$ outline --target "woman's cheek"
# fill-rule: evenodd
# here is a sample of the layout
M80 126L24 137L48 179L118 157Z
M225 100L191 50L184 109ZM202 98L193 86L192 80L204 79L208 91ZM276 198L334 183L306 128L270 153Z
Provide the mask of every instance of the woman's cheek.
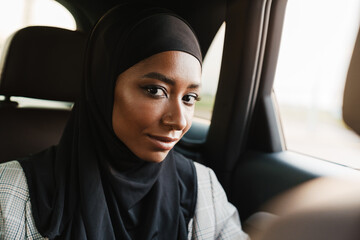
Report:
M145 127L147 127L155 122L161 121L161 117L162 117L164 111L162 105L159 101L149 101L145 102L142 102L144 103L138 105L137 108L133 107L132 109L134 113L132 114L136 115L136 119L138 119L139 123Z

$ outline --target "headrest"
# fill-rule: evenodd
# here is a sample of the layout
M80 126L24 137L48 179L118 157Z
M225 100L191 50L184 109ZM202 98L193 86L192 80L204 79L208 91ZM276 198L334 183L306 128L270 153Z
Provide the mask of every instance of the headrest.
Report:
M86 42L86 34L76 31L67 30L53 27L35 26L22 29L13 34L8 41L3 53L0 64L0 95L11 96L19 96L50 100L67 101L74 101L79 94L82 76L82 70L83 60Z

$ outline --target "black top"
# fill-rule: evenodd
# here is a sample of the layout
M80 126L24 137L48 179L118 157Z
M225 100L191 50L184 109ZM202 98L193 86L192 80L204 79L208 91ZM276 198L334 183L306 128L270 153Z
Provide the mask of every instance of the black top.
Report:
M172 150L161 163L146 162L134 155L116 136L112 127L112 113L115 81L118 75L140 61L157 53L174 50L190 53L201 62L201 51L194 33L186 22L174 14L164 9L127 5L117 7L109 11L97 24L92 32L88 42L84 68L84 78L82 95L74 107L72 113L59 144L38 154L20 160L28 182L32 211L37 229L45 237L62 239L187 239L187 224L194 214L197 194L197 181L194 163Z

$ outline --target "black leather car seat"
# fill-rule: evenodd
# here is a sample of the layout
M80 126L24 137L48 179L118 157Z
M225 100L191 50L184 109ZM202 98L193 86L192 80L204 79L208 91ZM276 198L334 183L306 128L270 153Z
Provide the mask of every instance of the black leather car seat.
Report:
M40 151L52 145L57 144L70 113L70 108L57 109L44 107L22 107L12 100L12 96L40 99L73 102L79 94L82 75L83 56L86 42L86 35L80 32L51 27L36 26L22 29L18 31L9 38L0 60L0 94L6 98L0 102L0 162L12 160Z

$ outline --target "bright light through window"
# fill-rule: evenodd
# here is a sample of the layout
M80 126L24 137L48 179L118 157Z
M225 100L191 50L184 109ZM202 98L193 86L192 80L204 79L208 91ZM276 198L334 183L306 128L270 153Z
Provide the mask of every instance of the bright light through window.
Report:
M343 92L347 73L360 23L360 1L356 0L289 0L286 12L280 52L274 87L280 110L286 144L288 149L355 167L360 167L360 137L350 130L346 129L341 115Z
M1 54L3 45L6 40L11 34L19 29L32 25L37 25L52 26L59 27L72 30L76 30L76 24L74 19L67 9L54 0L0 0L0 54Z
M196 107L195 116L198 118L209 120L211 119L212 114L219 78L221 66L222 57L224 41L226 24L224 22L219 29L212 42L204 59L202 67L202 76L201 101L197 102Z

